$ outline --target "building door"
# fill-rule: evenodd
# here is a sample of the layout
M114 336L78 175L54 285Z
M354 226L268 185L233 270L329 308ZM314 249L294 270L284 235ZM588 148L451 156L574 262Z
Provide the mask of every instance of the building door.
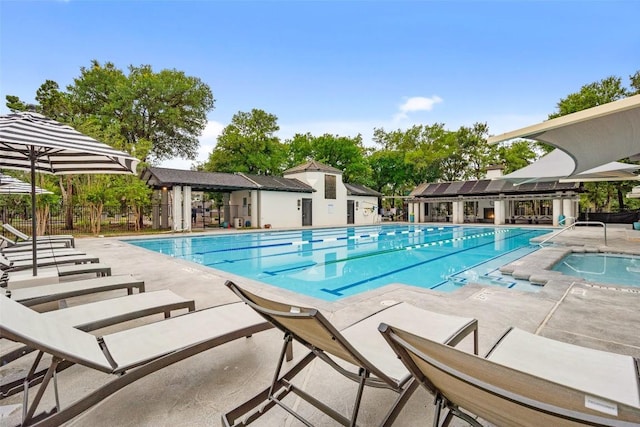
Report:
M354 224L354 201L352 200L347 200L347 224Z
M311 226L312 224L312 199L307 199L303 198L302 201L302 225L305 226Z

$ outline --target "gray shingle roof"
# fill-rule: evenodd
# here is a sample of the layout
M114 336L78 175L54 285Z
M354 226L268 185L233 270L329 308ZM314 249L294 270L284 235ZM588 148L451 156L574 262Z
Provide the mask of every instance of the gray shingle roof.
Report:
M297 179L273 176L257 175L241 174L258 185L260 189L265 190L290 191L295 192L313 192L314 190L311 186Z
M195 171L174 169L155 167L151 167L142 172L142 178L148 185L158 187L165 186L170 187L176 185L189 185L198 190L225 191L231 191L239 189L257 189L258 186L240 174L236 174L209 172Z
M181 185L191 186L195 190L203 190L229 192L227 191L258 189L272 191L314 192L312 187L296 179L270 176L253 175L238 173L225 173L194 171L154 167L150 167L142 172L141 177L150 187L169 187Z
M309 161L309 162L296 166L285 171L282 175L311 171L321 172L325 172L337 174L341 174L344 173L340 170L331 166L323 164L314 160Z
M353 196L370 196L381 197L382 194L370 188L362 185L343 183L347 190L347 194Z

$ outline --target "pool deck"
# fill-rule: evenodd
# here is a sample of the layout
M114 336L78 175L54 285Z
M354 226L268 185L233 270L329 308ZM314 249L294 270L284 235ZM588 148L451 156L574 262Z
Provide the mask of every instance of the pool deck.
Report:
M633 231L630 226L621 227L609 226L608 245L604 246L602 228L579 228L563 233L552 241L560 246L546 247L503 268L503 272L545 285L540 292L535 293L471 284L447 294L396 284L335 302L322 301L197 265L130 245L117 238L95 238L77 239L77 248L100 257L101 262L111 265L114 274L132 274L144 280L148 291L166 289L195 300L198 309L238 300L223 284L228 278L265 296L318 307L339 329L379 310L392 301L406 301L420 307L438 312L478 318L480 354L484 354L508 327L513 326L551 338L593 348L640 357L640 287L636 288L589 283L545 269L570 251L600 251L640 255L640 231ZM162 370L132 384L74 419L68 425L79 426L199 426L220 425L220 415L269 385L282 342L282 333L272 329L205 352ZM355 383L344 379L321 363L313 362L304 375L305 387L320 393L327 403L347 413L353 402ZM75 365L58 376L62 402L71 402L107 380L109 376ZM433 397L420 388L411 398L394 426L431 425ZM377 425L395 397L393 392L382 390L365 390L358 425ZM0 414L5 414L0 425L9 425L19 419L21 394L0 401ZM272 409L256 426L297 426L298 422L279 409ZM298 408L316 425L335 425L328 419L303 403ZM27 362L22 360L2 369L0 376L26 368ZM105 298L109 293L67 301L72 305ZM458 346L471 352L473 342L468 337ZM158 316L127 323L127 327L162 318ZM295 362L304 352L300 346L294 346ZM46 393L44 402L53 403L53 393ZM120 326L100 330L105 333L124 328Z

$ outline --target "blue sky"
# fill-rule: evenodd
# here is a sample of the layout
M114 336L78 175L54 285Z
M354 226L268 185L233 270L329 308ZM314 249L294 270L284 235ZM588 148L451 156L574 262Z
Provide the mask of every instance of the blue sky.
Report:
M559 100L587 84L615 74L628 84L628 76L640 69L640 1L341 1L80 1L24 1L0 0L0 113L6 113L5 96L10 93L32 103L38 87L47 79L55 80L63 88L80 74L80 67L89 65L91 60L110 61L125 71L128 65L150 64L156 71L170 67L200 78L211 87L217 102L201 139L200 161L205 159L215 144L216 137L236 112L259 108L277 116L282 140L301 132L355 136L360 132L368 145L374 128L404 129L412 125L442 123L451 130L485 121L494 135L539 122L553 112ZM189 168L191 161L177 159L162 163L168 167Z

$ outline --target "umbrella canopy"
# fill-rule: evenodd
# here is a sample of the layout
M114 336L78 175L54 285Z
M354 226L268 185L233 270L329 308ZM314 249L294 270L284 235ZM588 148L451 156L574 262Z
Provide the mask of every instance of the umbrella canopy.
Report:
M10 176L2 174L0 174L0 194L30 194L32 189L31 188L31 184ZM37 194L53 194L51 191L38 187L34 187Z
M126 153L116 150L111 147L77 131L73 128L33 112L22 112L0 116L0 169L10 169L27 170L31 171L32 199L32 230L36 231L35 200L35 173L40 172L58 175L86 173L95 174L109 173L122 174L135 174L138 160ZM34 235L33 242L33 274L37 276L36 239Z
M532 139L550 144L566 152L571 158L572 162L567 165L563 173L569 172L565 177L573 178L573 176L611 162L631 157L636 158L640 152L640 94L556 118L531 126L489 138L488 143L497 143L518 138Z

